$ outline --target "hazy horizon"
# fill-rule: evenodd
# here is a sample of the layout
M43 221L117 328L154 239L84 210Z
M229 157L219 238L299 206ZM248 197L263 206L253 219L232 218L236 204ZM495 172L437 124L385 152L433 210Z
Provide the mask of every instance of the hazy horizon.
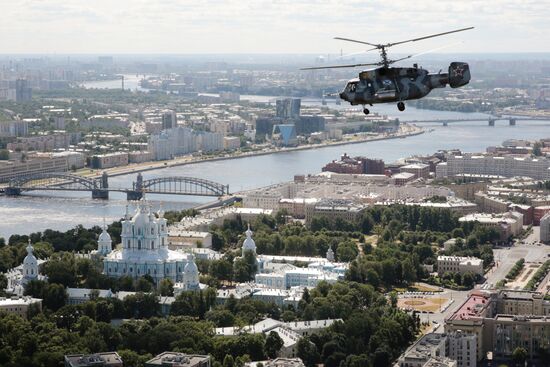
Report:
M235 1L207 0L201 2L174 0L154 2L144 0L96 1L92 4L82 0L71 1L51 0L46 3L38 0L27 0L19 2L3 2L3 21L0 25L0 32L5 35L0 50L1 55L37 54L41 55L106 54L134 55L155 54L181 55L220 54L336 54L362 51L368 46L333 40L335 36L347 37L375 43L393 42L445 31L472 26L476 29L439 38L397 46L390 51L397 53L421 52L460 41L464 43L438 53L455 53L458 48L463 53L550 52L550 44L546 38L550 30L547 20L549 1L499 1L495 0L458 2L448 0L411 2L402 0L394 1L328 1L280 0Z

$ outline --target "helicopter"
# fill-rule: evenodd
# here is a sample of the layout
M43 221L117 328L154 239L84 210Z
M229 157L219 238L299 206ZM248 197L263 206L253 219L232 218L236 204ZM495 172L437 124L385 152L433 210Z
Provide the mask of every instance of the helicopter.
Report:
M433 88L443 88L448 84L452 88L458 88L469 83L471 76L468 63L462 62L451 62L448 68L448 73L430 73L415 63L412 67L389 67L394 63L415 57L421 54L410 55L396 59L390 59L387 54L387 48L406 43L418 41L473 29L474 26L397 42L382 44L377 44L346 38L334 37L338 40L368 45L373 47L363 52L378 50L380 54L380 61L373 63L362 63L343 65L324 66L303 68L300 70L309 70L343 68L351 68L369 66L377 66L377 68L360 71L357 78L349 80L345 88L337 96L353 105L362 105L364 114L368 115L370 111L364 106L379 103L397 102L398 111L405 111L404 101L424 98Z

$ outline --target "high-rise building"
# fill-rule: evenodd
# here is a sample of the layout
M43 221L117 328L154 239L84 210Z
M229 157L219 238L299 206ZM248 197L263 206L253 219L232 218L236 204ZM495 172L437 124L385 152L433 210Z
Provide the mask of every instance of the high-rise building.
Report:
M16 120L18 121L0 122L0 137L23 137L28 135L28 122L23 120Z
M300 116L295 122L296 130L298 135L309 134L325 130L325 119L321 116L308 115L306 116Z
M162 128L163 130L167 129L171 129L177 127L177 116L175 111L164 111L162 115Z
M285 98L281 99L277 99L276 104L276 116L285 119L289 119L298 118L300 115L301 99L297 98Z
M31 100L32 98L32 90L28 85L28 83L26 79L17 79L15 82L15 102L27 102Z
M274 125L273 128L272 137L273 141L283 146L294 146L298 144L298 142L295 125L293 124L281 124L279 125Z
M271 135L273 130L274 125L282 123L283 121L282 119L275 117L261 117L256 119L255 125L256 135L264 137L266 135Z

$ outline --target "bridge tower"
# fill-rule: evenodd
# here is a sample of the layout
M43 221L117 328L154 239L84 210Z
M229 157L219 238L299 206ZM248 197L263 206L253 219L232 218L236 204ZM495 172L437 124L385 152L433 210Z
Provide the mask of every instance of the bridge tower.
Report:
M16 187L6 187L5 192L6 196L17 196L21 195L21 189Z
M516 124L516 119L514 118L510 118L509 121L509 126L515 126Z
M488 122L488 126L495 126L495 119L489 119Z
M133 184L133 189L128 191L127 192L127 200L141 200L143 197L143 177L141 173L138 173L136 180Z
M108 175L106 171L103 171L102 176L99 182L99 188L93 189L92 192L92 198L95 199L107 199L109 198L108 183Z

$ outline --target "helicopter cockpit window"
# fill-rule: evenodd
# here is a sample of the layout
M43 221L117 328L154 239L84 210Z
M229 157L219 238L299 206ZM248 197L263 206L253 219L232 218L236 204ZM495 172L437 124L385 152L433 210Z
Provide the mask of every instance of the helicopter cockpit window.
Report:
M356 91L357 83L349 83L348 86L348 91L350 92L354 92Z

